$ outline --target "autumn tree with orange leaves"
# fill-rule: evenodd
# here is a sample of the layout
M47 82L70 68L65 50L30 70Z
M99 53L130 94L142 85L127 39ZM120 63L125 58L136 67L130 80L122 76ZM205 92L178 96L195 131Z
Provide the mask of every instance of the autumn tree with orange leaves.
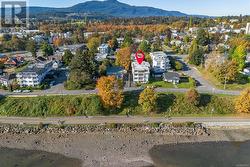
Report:
M241 93L241 95L236 99L235 106L236 111L240 113L250 113L250 88L247 89Z
M62 39L60 38L55 38L53 41L54 46L57 47L61 46L63 43Z
M131 48L129 47L124 47L126 48L122 48L117 52L116 57L116 65L118 65L124 67L126 71L127 69L127 72L130 68L131 60Z
M123 87L121 82L114 76L102 76L97 82L98 95L100 96L104 108L108 109L112 108L110 109L120 108L122 104L124 99L123 92Z

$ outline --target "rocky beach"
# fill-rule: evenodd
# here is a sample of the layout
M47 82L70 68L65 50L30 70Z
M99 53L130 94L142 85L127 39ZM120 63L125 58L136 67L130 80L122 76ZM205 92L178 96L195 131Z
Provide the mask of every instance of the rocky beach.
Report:
M26 150L36 150L59 154L71 158L79 160L80 166L87 167L137 167L154 166L153 162L148 152L154 147L159 145L172 144L177 145L181 143L192 143L230 141L244 141L250 139L250 129L246 128L236 129L207 129L199 124L171 125L172 124L142 125L133 125L113 124L111 125L95 125L73 126L54 126L40 125L36 126L18 125L0 125L0 148L10 148ZM60 164L55 165L60 167Z

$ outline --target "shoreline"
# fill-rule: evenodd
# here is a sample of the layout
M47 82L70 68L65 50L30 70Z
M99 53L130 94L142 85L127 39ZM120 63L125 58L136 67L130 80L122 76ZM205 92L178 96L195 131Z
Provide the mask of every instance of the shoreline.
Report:
M53 133L46 131L42 133L0 133L0 147L3 148L3 147L19 149L44 151L54 153L58 153L68 157L78 159L82 161L82 166L85 167L99 166L106 167L139 167L152 166L152 161L148 151L155 146L159 145L168 144L191 143L213 142L228 141L241 141L250 140L250 128L236 129L238 130L230 129L209 129L209 135L205 134L197 135L185 134L181 135L177 133L170 134L168 133L150 132L140 131L133 129L126 131L109 130L105 131L95 131L84 133L73 132L67 133L60 131Z

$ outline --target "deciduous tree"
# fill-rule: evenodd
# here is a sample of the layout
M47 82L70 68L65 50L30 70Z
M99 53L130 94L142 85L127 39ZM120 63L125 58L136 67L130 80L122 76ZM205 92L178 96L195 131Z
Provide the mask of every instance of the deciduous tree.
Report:
M95 53L97 53L98 50L97 49L100 44L101 43L100 38L96 37L91 37L93 38L90 38L87 44L87 46L90 52Z
M50 45L46 42L44 42L43 44L42 42L41 49L43 53L43 56L47 57L53 55L53 49L51 45Z
M36 57L36 50L37 52L36 44L34 40L29 40L26 45L26 50L30 52L31 52L32 56L35 57Z
M244 45L240 45L238 46L237 46L233 53L231 57L233 61L234 59L235 63L236 61L238 65L238 70L241 71L242 71L245 65L246 55L247 55L246 46Z
M120 108L121 106L124 98L122 89L123 89L121 82L115 78L115 76L104 76L98 79L97 83L98 94L100 97L104 107L107 108L113 108L111 109Z
M190 64L192 64L197 65L197 66L202 64L204 61L204 57L202 48L198 45L197 40L193 40L191 46L189 50L189 55L188 60Z
M236 111L240 113L250 113L250 88L249 88L245 90L244 90L238 98L236 99L235 106Z
M145 89L141 92L141 93L139 97L139 102L138 100L139 105L141 105L144 112L146 113L153 112L155 109L156 111L157 101L158 96L157 94L153 88L147 88Z
M69 65L71 61L74 56L71 52L70 50L67 50L64 52L63 59L64 64L68 66Z
M129 71L128 70L130 69L131 61L131 48L129 47L124 47L126 48L122 48L117 52L116 57L116 64L125 68L125 70Z
M144 40L140 43L139 48L141 50L145 53L149 53L151 49L149 43L145 40Z

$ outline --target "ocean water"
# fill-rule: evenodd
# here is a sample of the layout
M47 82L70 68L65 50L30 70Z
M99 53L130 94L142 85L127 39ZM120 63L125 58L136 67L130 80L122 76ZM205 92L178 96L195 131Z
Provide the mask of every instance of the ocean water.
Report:
M18 149L14 149L0 148L0 167L80 167L81 165L81 161L77 159L75 159L69 158L59 154L50 153L41 151L30 151Z
M154 167L250 167L250 141L243 142L215 142L197 143L183 144L179 144L159 145L152 148L149 153L154 163Z

